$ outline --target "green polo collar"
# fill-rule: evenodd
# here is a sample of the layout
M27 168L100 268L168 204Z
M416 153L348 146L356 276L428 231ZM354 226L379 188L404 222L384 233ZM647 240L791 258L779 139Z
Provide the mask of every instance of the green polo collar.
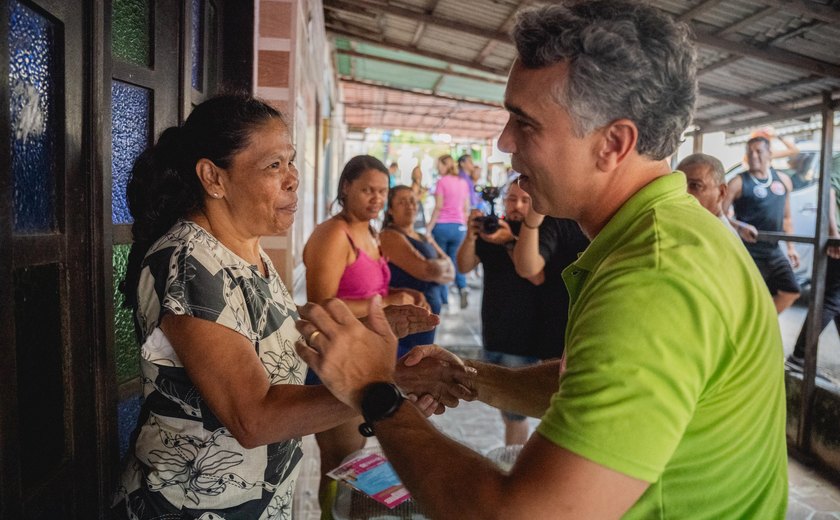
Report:
M628 226L653 206L667 199L686 196L686 178L682 172L676 171L658 178L644 187L629 199L623 205L591 242L587 248L573 265L585 271L592 272L609 253L621 242L621 238Z

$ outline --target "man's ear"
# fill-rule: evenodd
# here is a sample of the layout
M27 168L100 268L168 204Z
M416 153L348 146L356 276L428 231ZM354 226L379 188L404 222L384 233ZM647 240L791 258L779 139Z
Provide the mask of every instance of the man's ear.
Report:
M600 130L602 138L598 146L596 166L602 171L611 171L616 168L635 150L638 138L638 129L633 121L626 119L620 119L610 123Z
M724 199L725 200L728 189L728 185L725 183L718 185L719 197L718 203L722 203Z
M219 169L212 161L206 158L202 158L197 161L195 168L197 176L207 194L213 198L222 198L224 195L224 189Z

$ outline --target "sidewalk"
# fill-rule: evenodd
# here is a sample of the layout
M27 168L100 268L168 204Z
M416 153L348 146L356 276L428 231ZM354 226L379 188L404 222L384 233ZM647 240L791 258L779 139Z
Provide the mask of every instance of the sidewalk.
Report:
M790 483L788 520L840 519L840 488L811 469L789 457L789 471ZM440 416L431 418L443 430L483 454L503 444L503 424L498 411L482 403L466 402ZM451 298L453 304L441 311L441 324L435 342L463 357L474 358L480 356L481 344L481 328L480 315L481 289L473 288L470 294L468 308L463 310L457 308L457 298ZM317 489L319 477L319 466L318 451L313 435L304 438L302 466L294 501L294 519L299 520L319 520L320 510L317 499ZM538 423L538 419L529 419L532 431Z

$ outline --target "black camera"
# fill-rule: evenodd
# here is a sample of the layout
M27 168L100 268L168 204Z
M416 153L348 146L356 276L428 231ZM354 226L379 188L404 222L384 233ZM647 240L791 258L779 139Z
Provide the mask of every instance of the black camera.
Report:
M495 201L500 195L500 188L495 186L475 186L476 192L480 193L482 199L489 204L490 212L488 215L477 217L474 220L480 223L480 229L483 234L491 234L495 232L500 228L499 219L495 212Z

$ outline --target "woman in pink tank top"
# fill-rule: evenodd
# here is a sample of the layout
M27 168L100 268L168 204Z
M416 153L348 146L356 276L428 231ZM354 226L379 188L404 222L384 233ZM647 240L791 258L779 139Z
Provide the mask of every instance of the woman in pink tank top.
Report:
M390 271L387 262L379 247L378 235L371 225L371 221L378 218L387 198L389 183L388 171L382 162L369 155L353 157L346 165L339 178L337 203L342 208L339 213L316 227L304 248L303 259L306 269L307 300L320 304L331 298L340 298L358 318L367 314L371 298L379 294L383 299L383 306L412 304L428 307L421 292L408 289L389 289ZM335 481L326 476L327 472L338 466L345 457L364 446L364 439L357 430L363 419L359 418L316 435L321 454L321 479L318 496L324 510L329 510L335 490ZM307 374L306 384L321 384L312 371Z
M440 176L435 188L435 207L427 227L427 236L431 236L450 258L456 267L455 282L460 298L460 308L465 308L468 303L468 292L465 275L457 270L456 254L466 235L466 228L467 216L470 210L470 189L467 181L459 176L457 166L453 158L449 155L444 155L438 158L438 169ZM444 291L444 303L448 303L448 291Z

